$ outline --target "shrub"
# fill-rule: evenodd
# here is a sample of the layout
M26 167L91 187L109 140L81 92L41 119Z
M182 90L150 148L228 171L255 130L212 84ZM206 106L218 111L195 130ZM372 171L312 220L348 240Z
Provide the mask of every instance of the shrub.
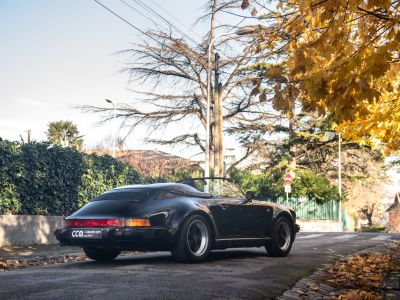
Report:
M70 148L64 148L51 145L47 143L30 143L24 144L0 140L0 214L30 214L53 215L68 215L102 192L116 186L130 184L139 182L139 177L136 171L127 164L120 162L109 156L86 155Z
M17 190L16 185L19 179L21 172L21 166L17 158L18 158L20 154L20 150L17 143L13 143L8 141L4 141L0 139L0 213L5 214L18 214L21 210L20 196Z
M248 170L243 170L234 169L229 172L229 177L245 191L254 191L257 199L276 201L278 197L286 197L283 180L285 170L277 168L258 174L253 173ZM314 200L321 203L331 200L339 200L337 188L328 181L325 177L317 175L310 171L306 170L297 170L292 185L292 191L291 196L296 198L304 196L311 200Z
M120 186L139 182L139 174L129 165L116 160L110 156L106 155L100 156L93 154L89 155L84 155L84 161L85 169L82 175L78 191L78 205L82 206L90 200L106 190L110 189L116 186Z
M386 227L382 225L378 224L370 227L366 226L359 229L360 232L381 232L379 233L387 232Z

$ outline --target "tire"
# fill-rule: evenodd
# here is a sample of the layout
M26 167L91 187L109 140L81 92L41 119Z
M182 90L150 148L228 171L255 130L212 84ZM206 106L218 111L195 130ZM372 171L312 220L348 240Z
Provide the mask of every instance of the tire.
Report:
M266 243L265 247L269 255L275 257L283 257L288 255L291 249L294 239L294 235L292 223L287 218L283 217L279 217L276 222L272 233L271 240Z
M211 229L209 223L203 216L199 215L193 215L187 219L184 223L180 232L175 246L171 251L174 260L181 262L199 262L205 260L209 254L211 249L212 243L212 234Z
M83 247L83 249L87 257L94 260L99 261L111 261L117 257L120 253L122 251L117 249L111 248L105 248L87 247Z

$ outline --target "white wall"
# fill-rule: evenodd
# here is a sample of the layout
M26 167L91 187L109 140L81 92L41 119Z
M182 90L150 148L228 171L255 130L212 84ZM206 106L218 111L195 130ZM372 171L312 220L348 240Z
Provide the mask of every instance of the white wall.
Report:
M46 244L54 244L58 242L53 233L56 228L62 228L63 216L47 216L25 215L0 215L0 247L8 245Z
M327 220L296 220L296 223L300 225L300 232L342 232L343 230L342 224L340 222Z

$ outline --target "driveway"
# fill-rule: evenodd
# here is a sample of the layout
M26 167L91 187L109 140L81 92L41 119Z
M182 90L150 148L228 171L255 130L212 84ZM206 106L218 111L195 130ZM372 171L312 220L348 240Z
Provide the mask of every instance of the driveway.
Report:
M400 234L382 234L370 233L354 234L332 233L300 233L289 256L284 258L269 257L263 248L249 248L231 249L213 252L207 262L199 264L182 264L174 262L168 252L159 252L119 258L111 263L99 263L91 261L78 262L16 270L0 273L0 299L141 299L268 299L279 295L303 277L308 275L324 263L333 258L386 243L392 239L400 240Z

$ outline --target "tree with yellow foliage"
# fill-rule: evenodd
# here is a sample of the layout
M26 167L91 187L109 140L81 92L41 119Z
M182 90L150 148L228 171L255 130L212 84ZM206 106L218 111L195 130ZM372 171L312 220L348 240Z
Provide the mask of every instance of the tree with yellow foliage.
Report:
M245 0L242 7L254 13L254 8L258 6L260 20L266 25L265 30L260 31L260 42L257 46L262 56L269 57L264 53L285 52L279 61L280 69L288 74L287 82L275 82L276 107L284 111L290 109L292 98L287 96L294 95L300 100L304 111L316 111L324 115L331 115L338 125L337 129L343 133L344 137L362 143L371 143L382 142L389 149L400 149L400 135L396 133L400 130L400 114L399 83L400 59L399 55L400 43L400 0L349 0L345 1L329 0L281 0L275 2L276 8L269 4L256 0L250 2ZM279 68L263 73L267 76L279 77Z

